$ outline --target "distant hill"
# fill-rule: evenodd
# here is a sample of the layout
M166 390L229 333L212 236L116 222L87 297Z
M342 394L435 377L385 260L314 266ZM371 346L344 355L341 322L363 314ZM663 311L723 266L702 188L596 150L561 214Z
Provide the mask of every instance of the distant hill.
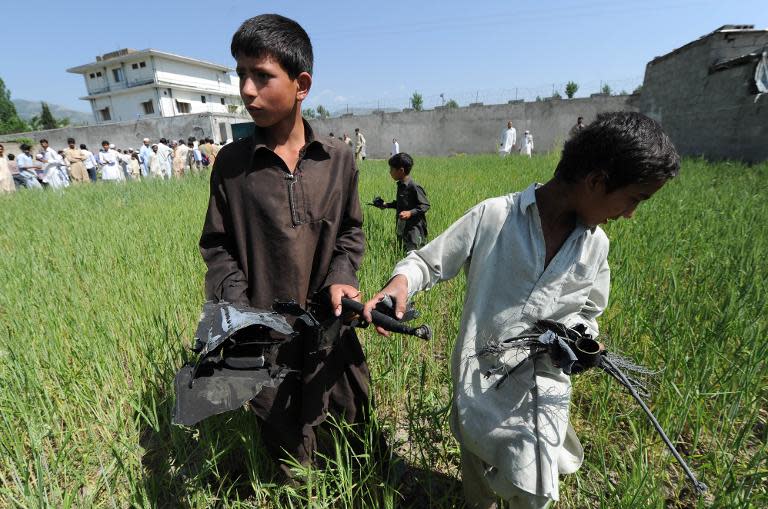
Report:
M52 103L47 103L50 109L52 114L56 119L65 118L69 118L72 125L94 124L93 116L91 113L69 109ZM21 99L11 99L20 117L25 120L29 120L36 115L40 115L41 109L41 101L33 101Z

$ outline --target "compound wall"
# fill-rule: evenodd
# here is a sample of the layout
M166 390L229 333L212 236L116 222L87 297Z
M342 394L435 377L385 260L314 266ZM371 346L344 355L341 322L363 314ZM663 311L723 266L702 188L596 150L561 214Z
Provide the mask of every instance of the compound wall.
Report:
M755 84L755 74L758 62L757 54L768 49L768 31L746 31L742 32L716 32L651 61L647 64L642 92L639 102L641 112L659 121L682 155L703 156L709 159L730 159L754 162L768 159L768 94L759 94Z
M509 120L517 130L519 140L526 129L533 133L535 152L546 152L560 146L567 137L578 116L583 116L587 124L599 113L613 111L638 111L636 96L619 95L615 96L594 96L589 98L552 100L496 105L463 107L452 109L438 109L418 112L410 111L391 113L385 112L362 116L344 116L336 118L311 120L311 124L316 134L342 136L345 132L354 139L354 129L359 127L367 140L367 155L371 158L389 158L393 137L398 139L401 151L417 155L431 155L438 156L462 153L491 153L497 151L501 135Z

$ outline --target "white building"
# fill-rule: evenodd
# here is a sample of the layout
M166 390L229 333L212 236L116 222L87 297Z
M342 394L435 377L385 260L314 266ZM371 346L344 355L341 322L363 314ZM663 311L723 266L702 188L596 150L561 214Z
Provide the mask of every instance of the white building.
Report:
M97 123L201 113L233 113L242 111L238 79L231 68L221 65L151 49L139 50L123 49L97 57L95 62L67 69L68 73L83 74L88 94L80 99L88 100Z

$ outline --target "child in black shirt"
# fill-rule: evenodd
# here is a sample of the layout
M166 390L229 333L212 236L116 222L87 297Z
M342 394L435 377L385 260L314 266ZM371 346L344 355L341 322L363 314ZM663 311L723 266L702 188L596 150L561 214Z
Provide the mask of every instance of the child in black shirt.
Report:
M406 153L398 153L391 157L388 162L390 169L390 175L397 183L397 193L395 201L385 203L381 200L374 201L374 205L381 209L394 208L397 214L396 233L399 244L403 247L406 252L418 249L426 243L427 231L426 213L430 206L424 189L409 176L414 163L412 157Z

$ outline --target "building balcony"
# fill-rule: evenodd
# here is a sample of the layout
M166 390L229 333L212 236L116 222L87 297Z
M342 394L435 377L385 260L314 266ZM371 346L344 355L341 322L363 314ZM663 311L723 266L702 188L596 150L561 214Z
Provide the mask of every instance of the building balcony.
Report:
M155 82L154 78L145 78L145 79L125 81L121 81L121 82L94 88L88 88L88 95L96 95L106 93L111 91L124 90L130 88L151 84Z

